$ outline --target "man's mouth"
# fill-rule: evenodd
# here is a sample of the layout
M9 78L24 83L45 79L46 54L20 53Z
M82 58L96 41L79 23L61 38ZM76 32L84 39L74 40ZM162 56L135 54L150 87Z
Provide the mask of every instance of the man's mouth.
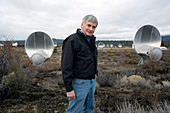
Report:
M92 32L90 31L86 31L90 34L92 34Z

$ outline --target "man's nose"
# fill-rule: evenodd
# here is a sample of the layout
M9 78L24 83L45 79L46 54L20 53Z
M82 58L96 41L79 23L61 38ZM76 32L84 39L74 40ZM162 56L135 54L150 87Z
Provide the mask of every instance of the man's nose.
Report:
M93 30L93 27L91 25L90 30Z

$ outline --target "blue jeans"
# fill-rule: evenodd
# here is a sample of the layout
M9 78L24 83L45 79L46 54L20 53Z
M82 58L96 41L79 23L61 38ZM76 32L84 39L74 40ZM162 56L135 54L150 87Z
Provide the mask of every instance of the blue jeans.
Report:
M89 80L81 79L74 79L72 82L74 93L75 91L76 98L74 99L69 99L69 107L66 111L66 113L92 113L92 112L94 108L94 96L96 84L96 79Z

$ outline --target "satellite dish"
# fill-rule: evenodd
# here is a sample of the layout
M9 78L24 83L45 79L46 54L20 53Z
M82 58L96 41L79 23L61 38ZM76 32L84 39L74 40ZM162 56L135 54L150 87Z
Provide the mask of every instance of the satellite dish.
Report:
M106 47L109 47L109 44L107 44Z
M122 44L120 42L118 45L119 48L122 48Z
M25 43L25 50L29 58L30 58L34 65L36 65L41 66L46 59L50 58L53 52L54 48L54 44L52 40L46 33L42 32L35 32L31 34L27 39Z
M113 44L110 44L110 47L113 48Z
M106 45L102 42L99 42L98 44L98 48L104 48L105 46Z
M19 45L17 44L19 43L16 42L12 43L13 48L14 47L17 47Z
M160 47L161 50L169 50L165 47Z
M135 36L133 44L134 44L134 48L138 55L139 54L141 57L141 59L138 65L139 65L143 64L143 60L147 58L150 58L152 60L156 60L156 61L160 60L160 59L162 56L162 52L160 48L161 42L161 37L159 32L157 28L151 25L144 25L146 26L142 26L137 32Z
M157 61L161 59L162 55L162 50L159 48L153 48L151 51L150 50L148 54L150 59Z
M3 47L5 45L1 43L0 42L0 47Z

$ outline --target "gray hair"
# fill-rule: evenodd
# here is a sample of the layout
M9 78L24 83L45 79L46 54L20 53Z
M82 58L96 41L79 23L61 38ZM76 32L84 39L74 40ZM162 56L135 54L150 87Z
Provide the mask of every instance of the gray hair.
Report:
M96 28L98 24L98 22L97 18L93 15L87 15L83 18L82 22L83 26L87 21L90 21L94 23L96 23Z

